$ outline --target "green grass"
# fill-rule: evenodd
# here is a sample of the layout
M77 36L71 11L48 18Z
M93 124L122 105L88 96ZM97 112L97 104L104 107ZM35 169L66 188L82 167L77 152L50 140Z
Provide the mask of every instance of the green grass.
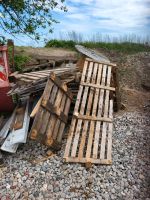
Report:
M138 43L124 42L120 43L114 42L115 43L103 42L94 42L90 41L80 42L76 42L72 40L59 40L53 39L55 40L51 40L46 43L45 47L49 47L62 48L68 49L75 50L75 45L78 44L82 45L88 48L92 48L108 50L113 50L118 52L127 53L134 53L150 51L150 46L144 44Z

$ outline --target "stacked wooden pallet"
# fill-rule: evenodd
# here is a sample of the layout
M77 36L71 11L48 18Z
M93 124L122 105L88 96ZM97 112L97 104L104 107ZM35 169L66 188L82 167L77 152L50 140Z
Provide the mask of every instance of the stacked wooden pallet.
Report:
M68 64L64 67L57 68L46 70L32 72L28 72L19 74L20 73L16 72L10 75L9 79L15 81L20 81L21 83L25 82L23 83L32 83L41 79L46 78L48 77L51 72L53 72L57 75L60 76L66 73L71 73L69 74L73 73L72 74L77 71L76 65L74 64Z
M59 78L57 78L55 74L51 73L50 77L47 82L44 92L40 101L40 106L36 115L31 129L30 136L31 139L37 140L42 143L50 147L55 149L59 149L60 147L61 142L65 125L67 122L68 114L72 98L72 95L65 83L62 83Z
M111 154L112 148L112 142L113 120L113 94L116 88L112 87L113 79L112 72L116 65L109 63L102 63L87 59L85 61L80 85L74 110L73 116L69 133L65 150L64 159L67 162L96 163L95 164L112 164L112 158Z
M66 83L68 83L75 79L76 74L78 71L78 69L75 64L68 64L63 68L56 68L49 70L45 70L34 72L18 74L20 73L14 73L10 76L10 80L14 81L16 83L9 92L8 95L17 95L18 97L21 101L26 101L24 100L28 99L31 94L37 94L37 92L42 91L42 93L44 89L47 81L48 76L49 78L50 73L54 72L60 79Z

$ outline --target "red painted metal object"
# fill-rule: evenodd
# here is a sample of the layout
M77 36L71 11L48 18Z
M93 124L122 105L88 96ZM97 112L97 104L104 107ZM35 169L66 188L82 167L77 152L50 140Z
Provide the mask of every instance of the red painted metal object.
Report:
M7 46L3 45L5 46L0 46L0 112L5 111L12 111L14 107L13 100L12 102L12 97L8 96L7 93L10 89L10 84L8 78L8 77L10 73L10 71L8 63L8 55Z

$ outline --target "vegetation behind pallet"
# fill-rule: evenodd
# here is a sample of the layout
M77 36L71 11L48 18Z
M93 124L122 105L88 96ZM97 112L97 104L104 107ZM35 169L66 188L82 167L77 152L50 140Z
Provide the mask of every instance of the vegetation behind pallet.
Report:
M113 42L96 42L90 41L78 42L71 40L60 40L54 39L49 41L48 41L45 46L46 47L64 48L67 49L75 50L75 45L77 44L82 45L88 48L92 48L108 50L113 50L119 52L126 53L130 54L131 53L145 52L150 51L150 46L146 44L136 43L128 42L116 43L118 42L111 43Z

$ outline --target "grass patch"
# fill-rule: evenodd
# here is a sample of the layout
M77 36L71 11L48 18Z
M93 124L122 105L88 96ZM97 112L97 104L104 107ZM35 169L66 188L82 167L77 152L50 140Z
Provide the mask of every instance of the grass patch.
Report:
M53 39L55 40L51 40L46 43L45 47L49 47L62 48L68 49L75 50L75 45L78 44L82 45L88 48L92 48L108 50L113 50L117 52L128 53L128 54L131 53L145 52L150 51L150 46L144 44L138 43L124 42L120 43L114 42L115 43L99 42L86 41L82 42L76 42L72 40L59 40Z

